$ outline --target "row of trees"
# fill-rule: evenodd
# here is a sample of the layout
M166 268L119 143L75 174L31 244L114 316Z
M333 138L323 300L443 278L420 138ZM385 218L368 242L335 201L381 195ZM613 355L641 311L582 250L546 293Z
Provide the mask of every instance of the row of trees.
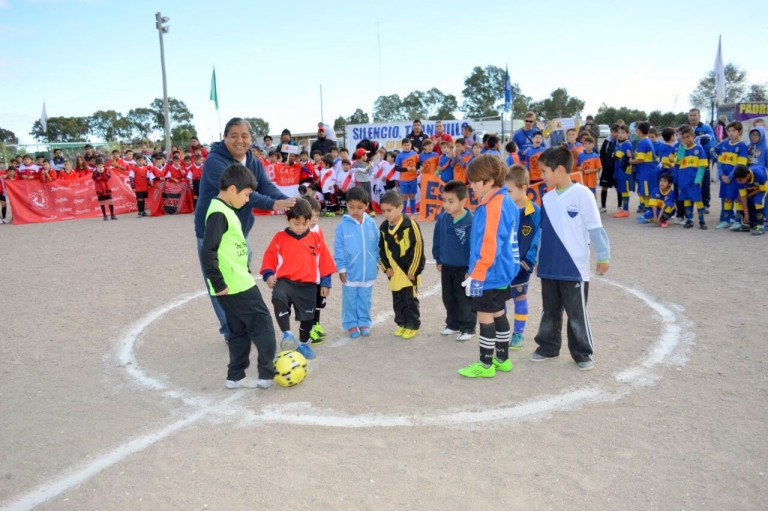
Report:
M503 112L504 69L491 65L484 67L475 67L465 80L462 94L464 101L460 106L455 95L444 93L435 87L425 91L416 90L402 98L397 94L378 97L374 103L372 117L360 107L348 117L339 116L334 122L334 128L338 130L347 124L402 121L418 118L433 120L440 119L455 119L455 113L462 112L465 118L475 119L499 117ZM49 117L45 131L39 121L35 121L30 134L39 142L70 142L86 140L90 136L109 142L123 142L135 144L154 139L160 139L164 125L163 100L157 97L149 106L131 109L125 114L112 110L100 110L87 117ZM580 116L585 104L583 100L570 96L565 88L554 89L547 98L535 101L523 93L516 82L512 85L513 97L512 111L518 117L528 110L534 111L543 119ZM725 67L725 103L744 101L768 101L767 85L748 82L746 71L729 62ZM674 126L686 121L686 114L656 111L648 113L626 107L616 108L602 104L595 117L596 123L609 124L620 118L627 120L648 119L654 126ZM175 98L169 98L172 142L176 145L184 144L197 133L193 124L193 115L184 102ZM711 70L701 79L689 98L692 105L706 111L715 99L715 73ZM248 118L256 135L269 134L269 123L261 118ZM13 145L18 143L18 137L12 131L0 128L0 145Z

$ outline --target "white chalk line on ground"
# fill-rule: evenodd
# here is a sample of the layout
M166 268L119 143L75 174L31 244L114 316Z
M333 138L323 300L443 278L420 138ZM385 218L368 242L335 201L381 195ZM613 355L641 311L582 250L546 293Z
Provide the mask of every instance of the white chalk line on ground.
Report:
M184 295L151 312L131 326L119 341L119 360L130 376L142 386L150 390L162 391L164 396L181 399L188 405L201 408L188 416L158 431L146 435L122 445L82 467L70 471L39 487L0 509L11 511L28 510L59 495L128 457L189 426L212 414L241 417L244 423L270 423L347 428L422 426L449 426L507 421L514 423L549 416L554 413L577 410L588 404L618 400L629 392L627 387L616 390L595 387L567 390L558 395L535 398L522 403L477 411L464 409L408 415L396 414L371 414L345 415L334 410L319 410L305 402L266 406L258 413L233 403L254 391L241 391L216 404L210 404L211 399L188 391L171 389L158 379L148 375L138 363L134 351L135 343L146 328L172 310L206 293L199 292ZM694 337L687 331L679 314L643 291L606 279L599 279L622 290L639 299L660 316L663 330L648 356L637 365L623 370L616 375L616 381L635 387L652 384L660 377L651 371L660 364L669 362L685 341L685 350ZM686 360L684 352L671 361L683 366ZM440 290L438 285L429 288L430 296ZM385 314L376 317L384 322L389 316Z

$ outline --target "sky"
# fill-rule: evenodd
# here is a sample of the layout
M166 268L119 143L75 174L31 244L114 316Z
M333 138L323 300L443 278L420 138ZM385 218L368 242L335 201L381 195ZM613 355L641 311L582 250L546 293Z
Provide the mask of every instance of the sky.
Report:
M688 111L688 96L714 64L719 34L722 38L723 59L747 70L749 82L768 83L768 61L765 57L768 24L760 14L752 24L749 13L765 13L762 0L734 0L726 6L720 1L701 0L694 2L599 0L587 2L552 0L545 2L499 1L490 10L473 7L484 3L444 0L368 2L347 0L293 0L287 3L234 1L0 0L0 128L12 130L23 143L34 143L29 133L45 102L48 116L87 116L98 110L115 110L124 114L132 108L145 107L163 94L156 12L169 17L170 32L164 36L169 95L187 103L202 142L207 143L219 138L219 127L232 117L260 117L268 121L273 135L288 127L293 133L314 131L321 117L327 124L360 108L370 115L377 96L437 88L460 99L465 80L475 66L508 66L512 82L535 100L543 99L559 86L586 102L584 114L595 113L601 104L647 110ZM216 67L219 113L210 98L211 72Z

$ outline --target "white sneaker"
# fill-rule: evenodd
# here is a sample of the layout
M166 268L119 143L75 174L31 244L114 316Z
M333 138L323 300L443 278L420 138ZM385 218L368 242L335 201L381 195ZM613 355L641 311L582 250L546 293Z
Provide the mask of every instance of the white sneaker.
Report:
M2 219L0 219L0 223L4 224L8 224L11 222L8 219L4 218Z
M603 208L605 207L601 208L600 207L600 212L603 213L607 213L607 208Z
M246 377L238 381L226 380L225 385L226 389L233 389L244 388L253 389L259 387L259 382L264 380L257 380L250 378Z
M447 327L441 331L441 335L445 336L458 334L459 332L458 330L454 330Z
M463 342L467 341L473 338L474 334L466 332L462 332L456 337L456 341Z
M263 389L267 389L271 387L275 384L274 380L259 379L256 383L258 388Z
M675 221L678 225L684 225L686 221L686 219L684 218L677 217Z

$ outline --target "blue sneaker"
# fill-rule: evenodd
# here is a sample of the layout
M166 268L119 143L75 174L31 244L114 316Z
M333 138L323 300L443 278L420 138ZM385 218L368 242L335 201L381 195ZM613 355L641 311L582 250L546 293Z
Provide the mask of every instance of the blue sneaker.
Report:
M524 337L523 333L514 332L510 342L509 349L514 351L518 351L522 349L524 342Z
M348 330L349 338L356 339L360 337L360 331L357 327L353 327Z
M284 331L282 339L280 345L282 351L292 351L297 349L298 343L294 335L291 331Z
M296 350L307 359L314 359L316 355L314 351L308 343L301 343Z
M650 221L645 218L646 217L640 216L636 218L636 222L639 224L648 224L649 222Z

